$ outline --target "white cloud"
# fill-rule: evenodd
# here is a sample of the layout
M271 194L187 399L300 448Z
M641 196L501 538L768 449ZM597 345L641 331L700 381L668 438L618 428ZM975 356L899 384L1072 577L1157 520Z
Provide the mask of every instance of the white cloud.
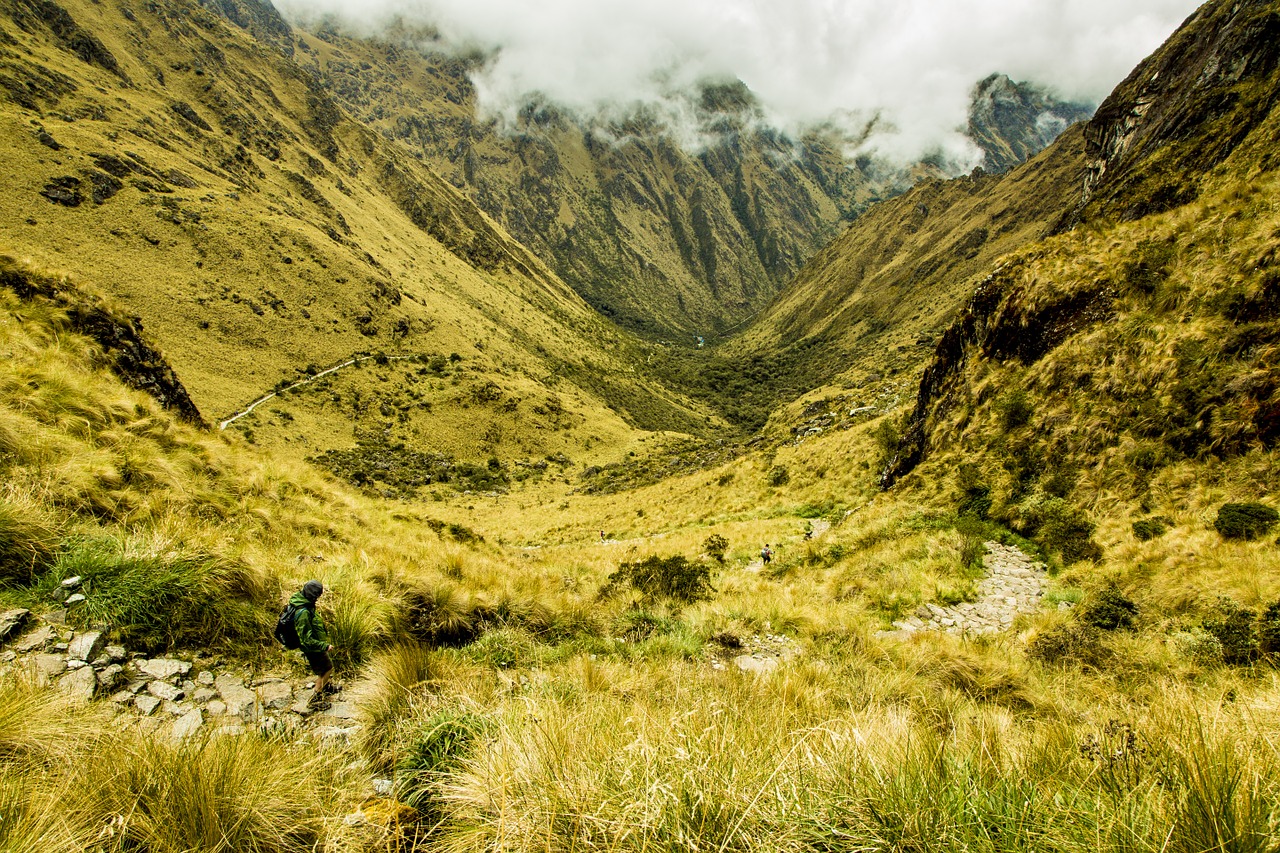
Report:
M913 158L936 148L961 156L969 149L957 131L965 124L970 90L976 82L995 70L1048 85L1067 97L1098 101L1199 5L1189 0L706 0L401 0L280 0L281 11L302 21L327 13L372 30L397 17L434 25L450 43L495 51L493 60L475 78L483 110L509 116L535 92L583 115L615 115L640 103L678 117L685 109L678 96L706 78L740 78L756 93L770 122L788 130L830 121L856 132L874 115L882 119L868 147L891 156Z

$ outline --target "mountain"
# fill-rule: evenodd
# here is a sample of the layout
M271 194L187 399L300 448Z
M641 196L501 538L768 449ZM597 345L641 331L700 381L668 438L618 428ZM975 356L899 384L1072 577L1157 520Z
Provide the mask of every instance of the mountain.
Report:
M681 340L724 337L763 308L812 256L873 203L901 192L920 177L941 175L937 167L904 168L862 157L850 162L845 152L854 143L835 130L817 129L794 139L768 126L752 92L739 81L707 81L688 103L686 126L678 127L651 111L612 120L588 120L549 102L532 101L519 111L513 126L483 117L470 76L485 60L440 42L433 32L399 25L374 38L354 37L333 23L319 21L301 38L300 62L313 70L348 112L406 147L464 192L548 264L596 309L628 329ZM976 95L974 127L1005 168L1038 151L1085 108L1061 103L1027 84L985 82Z
M1066 128L1093 115L1096 105L1063 101L1044 88L1028 82L1015 82L1005 74L992 74L977 85L972 95L967 134L985 151L981 167L988 171L1004 172L1026 161L1053 142Z
M698 430L707 422L696 406L634 373L630 342L472 202L396 144L349 118L312 75L289 59L290 31L269 4L164 0L138 8L114 3L11 0L0 6L0 139L7 186L0 201L0 252L36 276L64 276L84 300L109 297L162 352L206 422L220 422L262 395L364 354L389 357L372 372L356 365L272 401L233 425L253 440L307 455L360 443L407 447L472 460L611 455L648 429Z

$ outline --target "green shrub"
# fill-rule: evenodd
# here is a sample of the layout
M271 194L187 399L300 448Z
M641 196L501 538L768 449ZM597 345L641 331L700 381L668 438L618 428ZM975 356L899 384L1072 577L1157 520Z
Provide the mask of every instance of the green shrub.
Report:
M703 543L704 552L718 562L723 563L725 560L725 556L729 543L726 538L718 534L712 534Z
M1138 612L1138 606L1113 585L1104 588L1088 598L1076 611L1076 617L1083 623L1108 631L1131 627Z
M500 628L495 630L485 632L481 637L465 647L464 651L466 655L478 663L482 663L494 668L505 669L531 666L537 661L538 644L526 631L513 628Z
M1170 638L1170 644L1178 655L1204 665L1219 664L1223 663L1223 648L1221 642L1212 634L1197 626L1191 630L1175 632Z
M678 555L666 558L651 556L641 561L620 564L619 569L609 576L606 591L623 584L629 584L650 599L666 598L678 603L685 604L708 598L713 590L710 583L710 567L704 563L693 562L682 556Z
M1276 600L1264 608L1258 622L1257 629L1257 638L1260 651L1266 655L1273 656L1280 654L1280 600Z
M656 636L661 636L676 633L680 627L679 620L641 609L632 608L625 611L617 618L615 626L616 635L623 637L631 642L642 642Z
M1174 525L1172 519L1164 516L1154 516L1132 522L1132 530L1135 537L1140 541L1149 541L1163 535Z
M788 469L784 466L775 466L769 470L766 480L769 486L778 487L785 485L790 482L790 475Z
M1047 550L1058 553L1066 565L1085 560L1096 561L1102 557L1102 550L1091 538L1096 526L1083 510L1073 506L1060 498L1051 498L1031 508L1029 523L1035 528L1034 540Z
M1110 661L1112 653L1109 647L1104 643L1102 631L1094 626L1076 621L1070 621L1047 629L1038 633L1028 642L1027 656L1044 663L1057 664L1071 663L1100 668Z
M1001 426L1006 433L1029 423L1034 411L1025 391L1021 389L1016 389L1003 396L997 407Z
M257 644L269 636L279 596L278 585L254 573L246 565L203 553L146 553L109 538L82 541L61 554L41 585L52 590L66 577L81 576L86 600L72 611L73 618L83 623L109 625L122 641L141 649L155 651L181 645L204 646L230 640Z
M1268 506L1258 503L1227 503L1221 507L1214 525L1216 530L1226 539L1255 540L1270 531L1280 517L1280 513Z
M434 816L439 812L439 796L442 786L450 775L460 768L491 725L486 718L476 714L449 709L438 712L407 732L396 768L395 780L398 798L421 812Z
M1235 665L1249 664L1258 656L1259 648L1254 628L1255 615L1253 611L1226 597L1220 597L1217 602L1213 612L1203 620L1203 628L1221 643L1224 663Z

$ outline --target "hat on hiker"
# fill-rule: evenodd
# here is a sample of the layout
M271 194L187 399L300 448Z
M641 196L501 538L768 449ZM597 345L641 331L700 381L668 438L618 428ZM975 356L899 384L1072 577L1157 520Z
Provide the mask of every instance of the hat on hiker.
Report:
M308 581L302 588L301 593L306 600L312 603L316 602L323 592L323 587L320 581L312 579Z

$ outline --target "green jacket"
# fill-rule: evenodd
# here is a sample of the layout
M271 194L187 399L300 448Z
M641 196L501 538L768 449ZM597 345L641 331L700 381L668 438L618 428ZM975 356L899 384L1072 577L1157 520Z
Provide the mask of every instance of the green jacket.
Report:
M289 603L296 608L294 619L295 628L300 642L300 647L303 652L318 653L327 651L330 642L322 620L319 614L315 612L314 605L308 602L300 591L291 596Z

